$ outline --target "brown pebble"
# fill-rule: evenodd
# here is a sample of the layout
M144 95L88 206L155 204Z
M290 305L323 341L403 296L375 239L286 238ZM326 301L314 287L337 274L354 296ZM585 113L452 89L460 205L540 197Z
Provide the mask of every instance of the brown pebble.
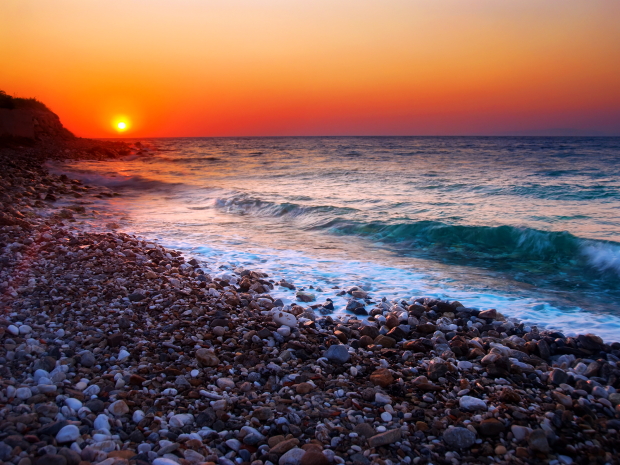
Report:
M313 387L310 383L302 382L296 386L296 393L299 394L304 395L312 391Z
M300 465L328 465L329 461L325 455L321 452L313 448L307 451L302 457L301 460Z
M382 387L386 387L392 383L394 379L391 373L388 369L383 368L377 370L370 375L370 381L374 384Z

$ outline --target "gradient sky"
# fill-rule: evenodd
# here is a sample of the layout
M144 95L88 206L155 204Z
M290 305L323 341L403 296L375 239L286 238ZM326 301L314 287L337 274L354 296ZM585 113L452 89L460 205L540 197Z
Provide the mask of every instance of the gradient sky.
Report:
M129 122L125 137L284 135L445 135L535 133L564 128L620 136L620 1L614 0L181 0L4 0L0 1L0 88L15 96L33 96L45 102L77 136L113 137L119 134L112 125L121 118Z

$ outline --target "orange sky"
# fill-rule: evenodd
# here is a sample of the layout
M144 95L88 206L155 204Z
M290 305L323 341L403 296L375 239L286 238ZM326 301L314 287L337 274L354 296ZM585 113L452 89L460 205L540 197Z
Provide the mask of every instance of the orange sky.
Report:
M113 124L121 118L128 122L127 137L282 135L406 135L493 134L566 128L620 135L620 0L239 0L1 0L0 5L0 89L17 96L34 96L46 103L77 136L117 137Z

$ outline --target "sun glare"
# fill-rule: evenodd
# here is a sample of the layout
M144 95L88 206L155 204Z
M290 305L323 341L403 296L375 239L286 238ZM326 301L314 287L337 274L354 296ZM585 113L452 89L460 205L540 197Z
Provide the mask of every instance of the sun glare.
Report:
M119 122L117 125L117 126L119 130L123 130L126 129L126 123L124 122Z

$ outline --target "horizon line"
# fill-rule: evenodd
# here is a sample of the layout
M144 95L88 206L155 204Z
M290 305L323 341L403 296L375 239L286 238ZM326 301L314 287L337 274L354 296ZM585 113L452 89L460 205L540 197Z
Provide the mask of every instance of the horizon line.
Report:
M492 138L620 138L620 134L615 135L597 134L560 135L546 134L485 134L441 135L345 135L241 135L219 136L129 136L87 137L75 136L82 139L94 139L98 140L113 139L161 139L206 138L217 138L221 139L230 138L441 138L445 138L449 137L458 138L470 137L475 138L487 137Z

